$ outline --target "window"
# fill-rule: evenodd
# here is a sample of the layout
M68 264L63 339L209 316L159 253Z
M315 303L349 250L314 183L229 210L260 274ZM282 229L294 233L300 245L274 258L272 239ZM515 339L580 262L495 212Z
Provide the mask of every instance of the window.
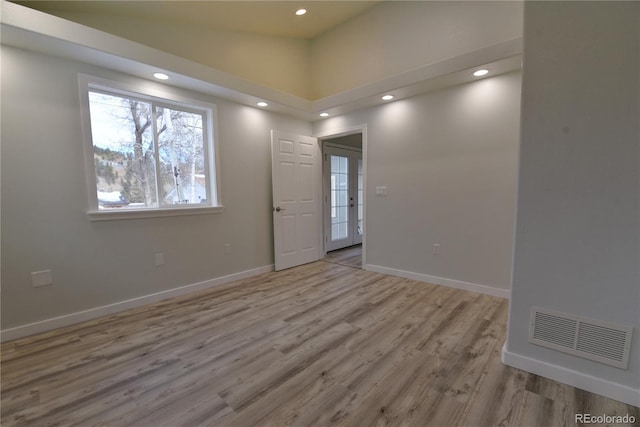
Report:
M138 91L123 90L121 84L96 83L86 78L84 115L88 116L87 158L89 179L91 207L90 212L95 217L131 217L142 211L144 216L155 216L153 212L162 214L195 213L219 206L216 177L213 132L214 105L172 96L159 97Z

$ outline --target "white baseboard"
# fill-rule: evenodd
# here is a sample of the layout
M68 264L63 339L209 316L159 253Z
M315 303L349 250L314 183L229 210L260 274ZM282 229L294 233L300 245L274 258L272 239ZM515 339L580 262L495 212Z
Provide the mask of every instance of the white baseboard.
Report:
M638 406L640 402L640 389L635 389L627 386L612 382L563 367L534 359L507 351L506 342L502 349L502 362L507 365L516 368L581 389L613 399L620 401L633 406Z
M198 291L273 271L273 265L268 265L224 276L147 295L78 312L52 318L12 328L0 331L0 342L8 341L93 319L105 316L129 309L158 302L166 299Z
M489 295L509 299L510 295L510 290L497 288L466 282L450 279L433 276L385 267L369 264L363 266L364 271L365 270L406 278L418 281L430 283L449 287Z

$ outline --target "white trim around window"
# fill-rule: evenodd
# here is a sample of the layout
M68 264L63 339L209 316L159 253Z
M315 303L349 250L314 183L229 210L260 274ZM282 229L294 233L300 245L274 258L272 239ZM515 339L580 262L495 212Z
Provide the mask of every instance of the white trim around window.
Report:
M88 213L89 219L93 221L208 214L222 211L220 184L220 166L218 149L216 105L184 96L181 90L156 83L122 75L114 81L85 74L78 75L84 153L89 205ZM98 181L104 182L103 178L97 178L98 161L94 154L94 143L93 139L90 106L89 92L122 97L148 103L153 108L153 137L155 163L153 176L156 196L153 204L130 203L123 195L125 191L120 191L123 205L108 206L99 195L105 195L104 191L99 193ZM157 188L161 187L159 151L156 107L177 109L181 112L192 113L202 117L201 131L202 135L202 174L194 175L206 183L199 186L201 203L188 200L166 201L164 193ZM122 187L115 185L116 190L111 195L118 195L118 188L125 188L124 183ZM178 186L178 172L176 171L176 189ZM191 190L195 191L193 177Z

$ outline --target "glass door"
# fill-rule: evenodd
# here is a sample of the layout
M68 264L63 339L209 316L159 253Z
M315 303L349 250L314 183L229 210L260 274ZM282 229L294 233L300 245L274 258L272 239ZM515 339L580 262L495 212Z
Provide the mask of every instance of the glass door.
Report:
M362 242L363 228L363 197L362 152L354 151L326 145L325 150L325 250L330 251L357 244Z

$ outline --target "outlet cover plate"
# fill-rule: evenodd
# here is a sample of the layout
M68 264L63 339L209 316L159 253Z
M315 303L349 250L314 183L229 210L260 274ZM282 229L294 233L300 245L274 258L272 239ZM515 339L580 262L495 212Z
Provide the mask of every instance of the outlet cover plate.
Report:
M42 270L44 271L31 272L32 284L33 287L40 287L52 285L53 283L51 270Z

